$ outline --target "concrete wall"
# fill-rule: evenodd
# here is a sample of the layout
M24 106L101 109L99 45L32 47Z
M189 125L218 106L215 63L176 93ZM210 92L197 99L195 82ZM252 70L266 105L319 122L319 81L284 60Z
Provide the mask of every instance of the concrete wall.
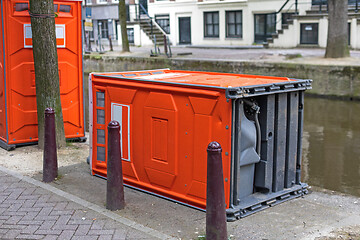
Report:
M212 61L176 59L156 58L122 57L96 56L84 56L84 72L113 72L133 70L155 69L164 68L183 70L215 71L222 72L240 73L286 77L302 79L313 79L313 89L306 92L319 95L343 97L348 99L353 98L360 99L360 66L329 66L304 64L282 63L246 62Z

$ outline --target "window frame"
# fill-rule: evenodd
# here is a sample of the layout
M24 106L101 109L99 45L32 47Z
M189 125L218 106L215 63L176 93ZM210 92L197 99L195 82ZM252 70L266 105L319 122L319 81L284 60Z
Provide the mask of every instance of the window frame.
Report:
M268 38L272 36L272 34L276 33L276 14L272 13L262 13L258 14L254 14L254 42L257 43L261 43L267 40L265 39ZM257 19L261 20L259 19L263 18L263 22L260 21L258 23ZM261 27L263 28L263 31L260 31ZM273 31L271 31L271 28L273 28ZM259 27L260 29L257 28Z
M243 36L243 17L242 10L228 10L230 11L225 11L225 15L226 33L226 37L229 38L242 38ZM231 13L233 13L236 15L234 16L235 22L230 24L236 25L235 26L235 34L230 34L229 31L229 16L227 16ZM240 13L240 22L237 22L236 13ZM238 34L236 33L237 25L240 25L240 33Z
M219 18L219 11L206 11L208 12L203 12L203 17L204 21L203 25L204 29L204 38L219 38L220 33ZM213 34L211 35L210 36L207 32L207 27L208 25L213 27L212 28ZM212 23L207 23L207 15L210 14L212 15L211 19ZM218 28L218 30L217 34L214 34L215 30L215 26L219 27ZM214 23L214 16L217 15L217 23Z

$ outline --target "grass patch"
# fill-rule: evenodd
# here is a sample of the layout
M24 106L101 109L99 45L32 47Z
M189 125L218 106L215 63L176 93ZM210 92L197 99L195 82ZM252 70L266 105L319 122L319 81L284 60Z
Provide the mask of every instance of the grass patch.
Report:
M287 60L298 58L302 58L302 55L298 53L296 54L286 54L285 56Z
M55 177L55 181L61 180L63 177L63 175L62 174L58 174L56 178Z

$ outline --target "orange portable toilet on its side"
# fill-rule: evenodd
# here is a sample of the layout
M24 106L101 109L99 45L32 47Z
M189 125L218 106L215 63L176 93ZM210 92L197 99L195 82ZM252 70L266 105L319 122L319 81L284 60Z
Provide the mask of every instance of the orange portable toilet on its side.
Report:
M108 138L107 125L112 119L120 123L122 167L124 182L128 186L200 209L206 209L207 159L207 145L214 140L221 144L226 207L228 220L232 221L268 207L305 194L307 185L300 182L301 158L301 143L303 115L304 91L311 88L311 80L303 80L275 77L207 72L185 71L162 69L156 70L110 73L91 73L89 81L90 143L90 163L92 174L103 178L107 178L107 164Z
M38 139L35 76L33 57L31 22L29 12L29 1L23 0L1 0L0 40L0 147L9 150L15 148L16 145L22 145L36 143ZM84 122L83 81L82 50L81 25L81 0L59 0L54 2L56 32L60 85L61 101L62 105L65 133L67 139L73 139L84 140Z

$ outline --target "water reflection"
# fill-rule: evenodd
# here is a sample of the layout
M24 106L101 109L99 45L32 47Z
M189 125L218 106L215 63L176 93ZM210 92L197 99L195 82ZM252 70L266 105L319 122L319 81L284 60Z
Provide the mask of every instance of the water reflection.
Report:
M303 156L302 181L312 185L317 186L358 196L360 196L360 102L354 102L313 98L306 98L305 103L305 109L303 141Z

